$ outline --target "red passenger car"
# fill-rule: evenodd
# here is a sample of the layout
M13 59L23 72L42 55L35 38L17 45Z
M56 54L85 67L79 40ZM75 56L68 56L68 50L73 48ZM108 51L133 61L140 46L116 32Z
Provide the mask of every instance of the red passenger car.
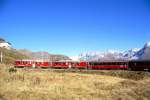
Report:
M47 61L39 60L16 60L15 63L15 67L20 67L25 68L23 67L28 67L33 68L31 67L36 68L47 68L51 66L51 63Z
M128 62L124 61L108 61L106 62L89 62L88 69L93 69L97 70L104 69L128 69Z
M149 71L150 73L150 60L140 60L142 61L138 60L132 60L134 61L129 61L129 69L135 71Z
M96 70L105 69L128 69L129 65L128 61L109 61L105 62L107 61L103 62L92 62L76 61L59 61L51 62L44 60L16 60L15 63L15 67L20 67L25 68L23 67L36 68L60 68L65 69L69 68L82 69L92 69ZM134 64L130 62L130 66L131 68ZM139 61L137 64L140 64ZM139 68L141 68L140 66Z
M35 61L35 67L40 68L49 68L51 64L50 62L46 61L42 61L38 60L40 61Z
M32 61L34 60L16 60L15 63L15 67L22 67L20 68L28 67L32 67L34 62Z
M71 62L71 67L73 68L82 69L86 69L88 65L88 63L86 62L80 61L82 62Z
M58 62L52 62L52 63L51 67L54 68L69 68L69 66L70 66L68 62L56 61Z

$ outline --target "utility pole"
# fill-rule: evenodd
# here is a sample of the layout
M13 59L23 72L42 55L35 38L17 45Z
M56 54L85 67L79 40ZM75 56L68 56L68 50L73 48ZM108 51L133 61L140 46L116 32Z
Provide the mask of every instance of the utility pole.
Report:
M0 60L2 64L3 58L3 54L1 50Z

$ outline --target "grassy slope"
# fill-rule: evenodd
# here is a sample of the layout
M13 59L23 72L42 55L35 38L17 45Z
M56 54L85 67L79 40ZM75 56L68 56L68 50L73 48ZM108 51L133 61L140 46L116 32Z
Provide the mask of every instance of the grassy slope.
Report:
M62 73L43 71L36 70L36 71L23 70L19 70L15 73L9 73L7 69L0 68L0 100L53 100L141 100L145 99L146 100L150 100L150 77L145 74L143 78L136 78L136 80L127 78L122 78L121 76L117 77L112 76L108 75L84 74L76 73L68 73L64 72ZM110 71L106 71L105 73L110 73ZM137 73L132 72L132 73L137 74ZM117 75L117 71L115 71L116 73ZM121 73L120 70L119 73ZM124 73L123 70L122 73Z
M17 50L13 49L9 50L2 48L0 48L0 52L1 50L3 54L3 63L8 64L13 64L16 59L23 59L30 58L18 52Z

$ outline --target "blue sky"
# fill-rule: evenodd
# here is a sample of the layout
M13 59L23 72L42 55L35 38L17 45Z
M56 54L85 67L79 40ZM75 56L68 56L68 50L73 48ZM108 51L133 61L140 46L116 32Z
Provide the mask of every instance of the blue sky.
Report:
M51 53L69 55L67 56L77 55L83 52L90 51L97 51L118 50L122 50L120 51L126 50L137 47L138 48L143 46L146 42L150 41L150 0L0 0L0 36L4 38L13 44L13 47L19 49L24 48L35 51L47 51Z

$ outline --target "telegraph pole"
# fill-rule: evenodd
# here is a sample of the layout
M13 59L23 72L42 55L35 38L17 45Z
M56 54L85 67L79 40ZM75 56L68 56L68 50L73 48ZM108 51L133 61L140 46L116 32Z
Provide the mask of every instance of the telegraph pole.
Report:
M0 58L1 64L3 61L3 54L1 50Z

